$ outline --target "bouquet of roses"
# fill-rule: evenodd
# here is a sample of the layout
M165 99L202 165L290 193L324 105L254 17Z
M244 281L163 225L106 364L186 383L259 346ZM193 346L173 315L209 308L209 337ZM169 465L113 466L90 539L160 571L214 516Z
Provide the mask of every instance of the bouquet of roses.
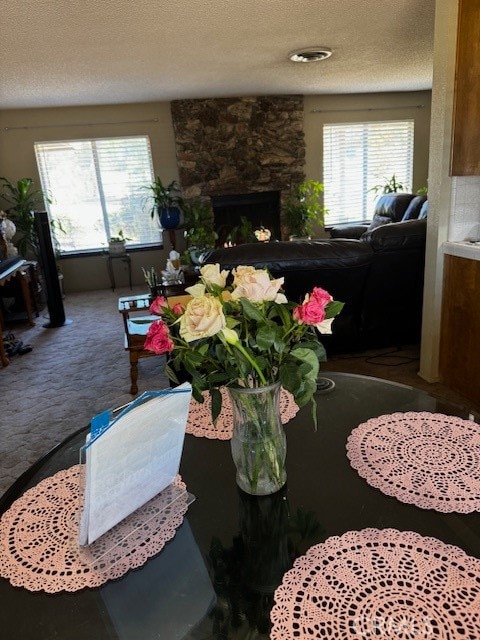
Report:
M191 378L192 392L196 400L203 402L202 392L208 390L211 396L212 416L214 421L221 410L221 387L263 387L279 381L284 388L292 393L298 406L303 406L313 399L320 362L326 360L325 350L320 340L320 333L331 333L331 323L344 304L334 300L328 292L318 287L306 295L302 304L290 303L282 292L283 278L273 279L267 270L246 266L239 266L231 272L220 270L219 264L208 264L200 269L200 283L186 289L192 298L184 305L177 303L171 309L165 297L155 298L149 311L161 317L150 325L144 347L158 354L169 354L166 370L170 379L178 383L176 372L183 371Z

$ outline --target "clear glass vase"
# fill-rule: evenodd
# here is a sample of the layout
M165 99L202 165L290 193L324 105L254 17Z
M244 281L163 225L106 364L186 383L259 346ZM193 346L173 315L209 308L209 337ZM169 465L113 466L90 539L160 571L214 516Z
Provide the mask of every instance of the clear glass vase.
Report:
M279 382L266 387L250 388L228 388L233 407L234 425L231 443L232 456L236 467L236 480L239 487L244 491L252 495L269 495L279 490L286 482L285 460L286 456L286 437L280 417L279 401L281 386Z

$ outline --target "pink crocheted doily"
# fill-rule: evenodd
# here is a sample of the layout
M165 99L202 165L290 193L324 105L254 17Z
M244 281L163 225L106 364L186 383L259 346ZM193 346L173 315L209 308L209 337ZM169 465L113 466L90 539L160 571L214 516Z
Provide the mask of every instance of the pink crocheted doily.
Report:
M104 535L90 547L78 547L79 491L80 465L75 465L44 480L21 496L0 519L0 576L8 579L12 585L23 587L31 591L45 591L52 594L61 591L73 592L86 587L97 587L112 579L119 578L131 569L142 566L148 559L158 553L175 534L187 509L187 494L184 484L178 475L173 484L179 496L172 504L164 491Z
M228 440L231 439L233 430L233 410L228 392L225 388L221 388L222 400L222 409L215 426L211 419L211 407L210 396L208 392L203 392L204 402L200 403L192 398L187 421L186 433L199 437L204 437L212 439ZM280 411L282 423L285 424L295 416L299 409L291 393L282 388L280 396Z
M367 638L413 640L480 638L480 560L468 556L458 547L447 545L436 539L408 531L365 529L330 538L324 543L312 547L306 554L295 561L292 569L284 575L282 583L275 592L275 604L271 611L272 630L270 640L322 638L336 640Z
M480 426L474 422L453 416L426 412L407 412L381 416L369 420L353 430L347 441L347 455L353 468L371 485L403 502L445 513L454 512L467 513L480 510Z

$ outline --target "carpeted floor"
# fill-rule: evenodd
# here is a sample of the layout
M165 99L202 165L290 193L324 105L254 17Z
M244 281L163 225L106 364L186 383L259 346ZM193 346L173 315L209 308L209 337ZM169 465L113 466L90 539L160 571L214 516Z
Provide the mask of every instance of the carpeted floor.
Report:
M36 320L36 326L32 328L25 324L18 324L7 327L15 336L34 348L30 353L12 356L9 366L0 370L2 390L0 402L0 496L12 482L36 460L71 433L88 424L92 416L106 409L118 407L132 400L129 390L130 380L128 355L123 348L123 322L117 308L118 296L130 294L129 288L68 295L64 301L65 313L72 323L59 328L47 329L42 326L47 320L41 315ZM163 372L164 359L160 357L141 359L139 366L139 392L169 386Z
M34 348L30 353L12 356L10 366L0 369L2 387L0 417L0 496L12 482L36 460L71 433L88 424L92 416L103 410L120 406L131 400L128 356L123 347L123 327L121 317L117 310L117 297L131 293L127 288L68 295L64 301L65 313L72 323L56 329L47 329L42 326L47 319L41 316L33 329L22 323L8 328L17 337ZM418 347L409 347L399 351L381 349L362 354L333 357L321 368L326 375L328 371L342 371L382 378L424 389L433 395L470 409L474 409L468 401L439 384L430 385L418 377ZM163 371L164 361L161 356L139 360L139 392L169 386ZM144 292L139 288L135 293Z

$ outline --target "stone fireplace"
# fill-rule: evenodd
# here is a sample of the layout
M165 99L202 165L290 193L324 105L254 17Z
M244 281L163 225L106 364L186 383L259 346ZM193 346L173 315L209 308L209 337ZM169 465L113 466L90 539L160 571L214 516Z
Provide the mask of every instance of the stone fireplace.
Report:
M282 222L282 206L292 186L304 180L305 146L303 127L303 96L267 96L197 100L178 100L172 102L172 113L179 177L184 197L211 200L214 209L217 228L238 225L241 216L245 216L255 228L262 226L269 228L276 239L286 238L286 231Z

